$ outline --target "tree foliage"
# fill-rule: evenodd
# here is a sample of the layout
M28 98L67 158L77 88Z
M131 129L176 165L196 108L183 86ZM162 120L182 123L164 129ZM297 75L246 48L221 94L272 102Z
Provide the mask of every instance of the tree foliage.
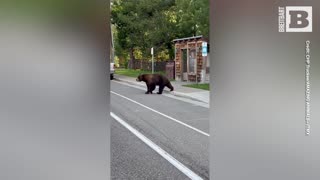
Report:
M173 59L174 55L174 51L172 41L173 39L201 35L208 37L209 29L209 0L113 0L111 8L111 22L115 27L113 31L115 39L115 45L116 55L124 57L130 56L130 61L134 61L138 53L141 58L150 59L150 48L154 46L155 56L158 60L168 59Z

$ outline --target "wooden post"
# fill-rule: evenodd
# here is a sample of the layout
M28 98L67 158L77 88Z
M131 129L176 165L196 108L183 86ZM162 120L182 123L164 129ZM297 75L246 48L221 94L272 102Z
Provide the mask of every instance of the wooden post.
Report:
M198 84L198 66L197 68L198 63L197 60L198 60L197 55L198 50L197 47L197 39L195 42L195 64L196 68L195 66L196 80L196 84Z
M189 82L189 44L187 41L187 82Z
M177 48L175 43L175 48L174 61L174 79L176 79L176 52L177 54L176 50Z

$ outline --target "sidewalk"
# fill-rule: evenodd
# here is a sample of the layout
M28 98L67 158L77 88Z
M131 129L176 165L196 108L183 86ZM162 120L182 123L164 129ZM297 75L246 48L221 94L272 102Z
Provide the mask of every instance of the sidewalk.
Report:
M172 92L166 88L163 90L171 93L170 94L177 96L186 98L207 103L209 104L210 94L210 92L205 90L193 88L185 87L181 85L189 84L191 83L185 82L175 81L171 81L171 83L174 87L174 91ZM143 82L138 82L137 83L136 78L126 76L115 74L114 78L116 80L144 87L146 87L145 83Z

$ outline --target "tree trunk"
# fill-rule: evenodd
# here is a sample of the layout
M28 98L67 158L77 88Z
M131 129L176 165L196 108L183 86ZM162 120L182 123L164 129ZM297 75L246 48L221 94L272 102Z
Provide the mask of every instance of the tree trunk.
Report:
M129 69L133 69L134 67L135 58L134 55L134 48L131 48L130 51L130 59L128 64L129 68Z

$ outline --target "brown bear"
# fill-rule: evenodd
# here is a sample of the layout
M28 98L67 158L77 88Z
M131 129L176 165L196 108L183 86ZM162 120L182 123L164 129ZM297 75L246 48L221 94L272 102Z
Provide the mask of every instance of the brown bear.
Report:
M147 92L144 94L152 94L152 91L155 90L156 86L159 85L159 92L156 94L162 94L163 90L165 86L169 88L172 92L174 89L167 77L164 76L160 74L142 74L137 77L136 81L140 81L139 82L143 81L146 83L147 87Z

